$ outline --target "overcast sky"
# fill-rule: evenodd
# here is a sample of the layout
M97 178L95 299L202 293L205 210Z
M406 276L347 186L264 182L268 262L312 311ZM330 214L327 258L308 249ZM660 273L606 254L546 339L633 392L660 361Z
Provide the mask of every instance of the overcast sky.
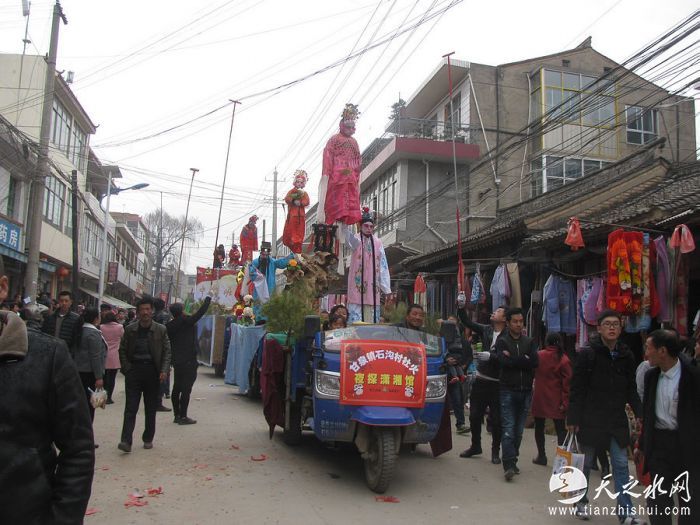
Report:
M112 199L111 210L144 214L158 207L162 190L165 210L184 216L191 168L198 168L190 214L203 222L205 230L187 263L187 272L211 263L232 106L216 110L232 99L243 99L236 112L219 240L229 247L232 231L238 233L253 212L266 221L270 241L272 209L272 172L278 166L280 199L290 187L293 170L304 169L311 175L307 189L315 203L323 144L335 130L345 102L359 103L361 112L356 137L362 150L385 129L391 104L401 97L408 98L447 52L454 51L457 59L496 65L569 49L591 34L594 48L620 63L697 8L697 1L606 0L582 2L542 1L456 2L448 11L345 64L278 91L257 95L322 69L360 49L447 7L452 0L300 0L293 2L279 0L199 1L159 0L133 1L64 0L62 4L69 25L61 25L57 69L74 72L73 90L98 128L90 143L103 163L119 164L125 179L118 184L151 183L147 190L128 192ZM0 0L0 53L21 53L26 20L22 15L21 0ZM47 54L53 1L39 0L32 3L29 21L29 54ZM208 113L212 114L153 138L148 137ZM278 235L283 228L284 212L280 206Z

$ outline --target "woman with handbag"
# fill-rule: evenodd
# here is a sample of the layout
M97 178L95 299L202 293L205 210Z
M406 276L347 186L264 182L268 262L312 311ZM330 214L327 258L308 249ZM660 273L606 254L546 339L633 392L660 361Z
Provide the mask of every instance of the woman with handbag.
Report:
M92 391L103 388L104 384L103 380L107 345L99 329L100 315L96 308L87 308L83 313L83 326L79 344L75 354L75 360L85 392L90 412L91 420L94 420L94 408L91 402Z
M555 332L549 332L545 340L545 348L538 352L539 364L535 373L535 381L532 405L532 412L535 422L535 439L538 451L537 457L533 459L533 463L546 466L547 462L544 429L546 418L552 419L556 429L558 445L562 445L566 436L565 418L569 402L569 391L572 374L572 368L568 356L564 353L561 335Z

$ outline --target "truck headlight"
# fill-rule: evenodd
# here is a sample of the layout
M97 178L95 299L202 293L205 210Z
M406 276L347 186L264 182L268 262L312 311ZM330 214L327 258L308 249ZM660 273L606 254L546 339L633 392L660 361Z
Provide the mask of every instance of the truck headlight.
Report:
M435 376L428 376L426 386L426 400L433 401L437 401L442 399L445 397L447 389L447 375L437 375Z
M315 370L315 389L319 398L339 399L340 395L340 374L336 372L330 372L318 370Z

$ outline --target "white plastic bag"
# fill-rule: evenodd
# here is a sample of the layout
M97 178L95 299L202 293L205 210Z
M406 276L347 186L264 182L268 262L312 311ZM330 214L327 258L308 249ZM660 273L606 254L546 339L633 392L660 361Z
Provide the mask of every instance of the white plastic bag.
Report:
M583 472L584 466L585 455L580 452L580 448L577 441L575 433L568 432L563 444L557 447L554 458L552 475L557 475L561 473L565 466L573 467Z
M107 397L107 392L102 388L98 388L94 391L89 388L88 389L91 394L90 398L90 402L93 408L100 408L105 409L106 405Z

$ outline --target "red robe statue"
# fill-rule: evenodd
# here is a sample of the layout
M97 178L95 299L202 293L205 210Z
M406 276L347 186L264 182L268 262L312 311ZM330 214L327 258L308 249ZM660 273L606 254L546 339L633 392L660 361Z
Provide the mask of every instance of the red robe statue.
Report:
M249 222L242 228L240 236L240 244L242 255L241 259L243 264L253 260L253 252L258 250L258 243L257 228L256 223L259 217L255 216L250 217Z
M305 209L310 203L308 193L303 190L307 181L307 174L303 170L299 170L295 173L294 182L294 188L288 192L285 198L285 202L288 208L288 212L283 233L283 244L289 248L293 253L301 253L303 241L305 236Z
M318 222L330 225L338 221L350 225L358 223L361 218L359 192L359 180L361 168L361 156L357 142L352 136L355 131L355 120L358 115L357 107L352 104L347 104L344 110L340 124L340 132L331 137L324 148L321 183L319 189L319 207Z

